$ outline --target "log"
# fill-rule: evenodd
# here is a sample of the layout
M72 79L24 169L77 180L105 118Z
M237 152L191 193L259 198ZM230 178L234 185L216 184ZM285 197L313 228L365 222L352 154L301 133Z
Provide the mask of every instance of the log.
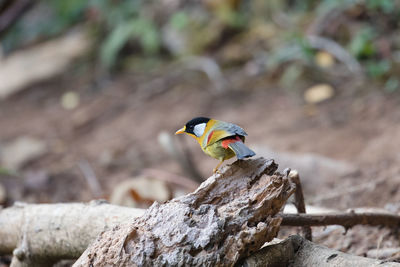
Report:
M21 265L32 266L42 266L51 265L61 259L77 259L87 247L97 236L102 231L113 227L117 224L123 221L128 221L143 214L144 210L116 206L108 204L103 201L93 201L87 204L79 203L57 204L31 204L17 203L12 207L0 211L0 255L7 255L14 254L14 264L17 260Z
M280 216L275 216L280 210L294 190L294 186L289 182L288 177L276 172L277 166L273 161L260 158L249 160L240 160L227 167L223 168L220 174L215 174L203 183L195 192L162 204L155 203L146 211L144 215L133 220L128 225L120 225L110 230L102 232L96 240L83 254L73 266L81 266L232 266L239 260L257 251L264 243L273 239L278 233L281 220Z
M329 267L336 266L350 266L354 267L377 266L400 267L400 263L391 262L387 262L380 260L362 257L344 253L313 243L297 235L295 236L291 236L283 241L275 244L269 245L260 250L244 260L241 264L242 266L253 267L262 267L267 266L271 267L278 266L290 266L294 267L309 266Z

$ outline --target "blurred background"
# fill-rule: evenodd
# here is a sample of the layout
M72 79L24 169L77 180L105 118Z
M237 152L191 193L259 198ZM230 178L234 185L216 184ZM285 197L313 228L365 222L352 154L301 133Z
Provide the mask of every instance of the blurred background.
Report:
M267 1L215 0L192 1L174 0L85 0L0 0L0 205L7 207L18 201L33 203L70 202L104 198L115 204L146 208L155 200L161 202L192 191L202 180L211 175L217 161L205 155L194 140L186 136L174 136L173 133L193 117L205 116L235 123L243 127L248 134L247 143L259 156L274 158L282 170L287 167L299 170L306 196L306 204L339 210L358 207L376 207L398 212L400 173L400 0L271 0ZM381 229L355 227L344 237L342 229L335 228L336 235L322 231L316 240L331 247L360 255L378 247L400 247L397 235Z

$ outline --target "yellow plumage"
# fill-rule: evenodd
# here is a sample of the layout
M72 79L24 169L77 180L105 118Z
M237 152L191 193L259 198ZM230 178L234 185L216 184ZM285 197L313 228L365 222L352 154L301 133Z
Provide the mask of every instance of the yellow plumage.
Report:
M224 160L230 159L236 155L240 159L253 156L255 153L244 145L245 136L247 135L242 128L234 124L217 120L202 117L198 117L191 120L181 129L176 132L176 134L186 133L196 139L205 153L210 156L221 161L214 170L215 173Z

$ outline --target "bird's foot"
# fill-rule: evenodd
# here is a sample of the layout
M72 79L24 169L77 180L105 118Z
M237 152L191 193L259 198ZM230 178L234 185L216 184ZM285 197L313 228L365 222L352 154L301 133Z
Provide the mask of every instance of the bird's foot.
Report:
M221 173L218 168L214 168L213 170L213 174L221 174Z
M220 161L220 162L213 170L213 174L217 174L215 173L220 174L222 173L220 172L219 171L219 167L222 165L223 161L224 160Z

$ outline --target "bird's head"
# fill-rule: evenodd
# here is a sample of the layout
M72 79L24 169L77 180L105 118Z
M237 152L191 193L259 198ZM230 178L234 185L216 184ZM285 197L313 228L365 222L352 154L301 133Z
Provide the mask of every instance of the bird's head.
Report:
M210 120L209 118L203 117L197 117L187 122L185 126L177 131L176 132L175 134L180 134L185 133L197 139L203 135L206 128L207 124Z

